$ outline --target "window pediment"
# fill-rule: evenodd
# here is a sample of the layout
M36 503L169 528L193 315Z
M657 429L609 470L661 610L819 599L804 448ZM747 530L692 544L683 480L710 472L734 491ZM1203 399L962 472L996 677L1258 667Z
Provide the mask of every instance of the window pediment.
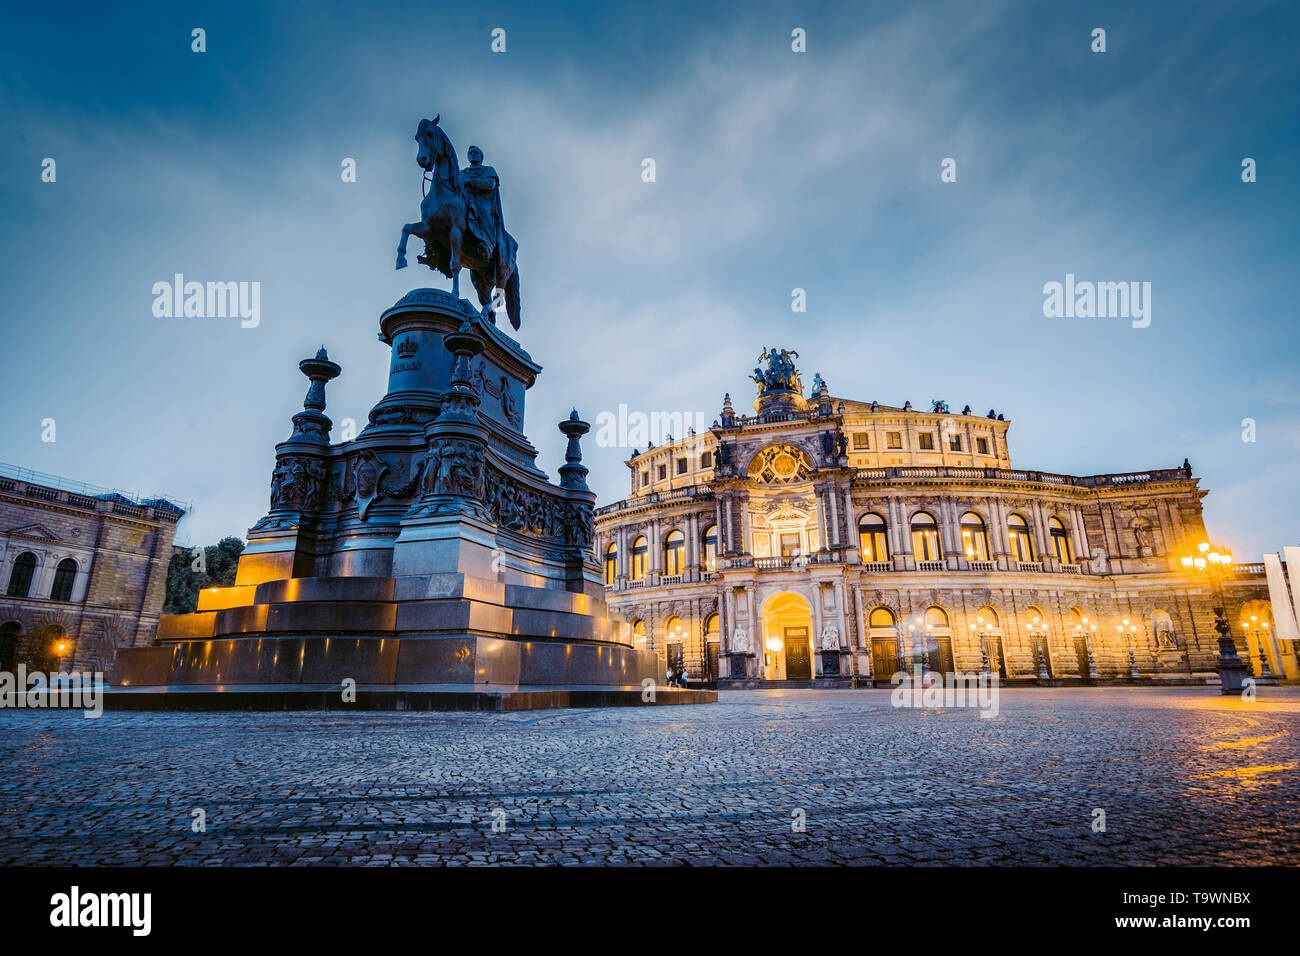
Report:
M40 524L32 524L13 529L7 532L8 536L52 543L58 540L57 536Z

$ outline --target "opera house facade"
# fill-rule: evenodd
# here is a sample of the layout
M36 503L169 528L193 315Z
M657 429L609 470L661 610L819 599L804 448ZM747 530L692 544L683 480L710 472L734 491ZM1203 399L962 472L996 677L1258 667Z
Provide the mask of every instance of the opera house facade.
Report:
M1237 562L1211 580L1188 566L1213 547L1202 517L1203 490L1189 466L1075 477L1013 466L1004 415L952 411L940 400L923 409L834 397L819 375L807 397L789 352L764 353L768 370L754 369L758 392L751 415L737 414L728 394L713 428L632 453L629 497L596 511L596 545L611 609L627 617L637 646L658 653L665 667L680 660L691 679L717 680L720 686L885 686L899 670L984 672L1011 683L1203 683L1216 681L1217 638L1214 609L1221 595L1239 654L1257 677L1297 677L1295 650L1274 638L1263 565Z

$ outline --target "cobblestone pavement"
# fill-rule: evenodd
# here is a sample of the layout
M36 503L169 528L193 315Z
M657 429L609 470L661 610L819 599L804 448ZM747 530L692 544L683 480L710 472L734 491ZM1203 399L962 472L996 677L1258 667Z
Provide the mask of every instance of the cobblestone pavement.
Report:
M640 864L1251 864L1300 862L1300 688L1264 688L1255 704L1225 699L1214 689L1004 689L998 717L982 720L974 710L894 710L888 690L728 692L714 705L504 713L106 714L94 721L69 712L0 711L0 863L119 864ZM190 830L195 807L206 812L206 833ZM1105 810L1105 832L1094 832L1094 809ZM799 809L806 815L806 831L794 832Z

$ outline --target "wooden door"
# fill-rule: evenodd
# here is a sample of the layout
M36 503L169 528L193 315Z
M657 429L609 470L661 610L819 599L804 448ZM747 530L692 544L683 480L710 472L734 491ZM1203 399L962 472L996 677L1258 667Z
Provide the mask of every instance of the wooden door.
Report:
M873 681L888 683L892 677L900 668L898 641L897 637L872 637L871 642Z
M809 643L809 629L805 627L785 627L784 632L784 642L786 670L786 679L795 680L805 680L812 678L811 657Z

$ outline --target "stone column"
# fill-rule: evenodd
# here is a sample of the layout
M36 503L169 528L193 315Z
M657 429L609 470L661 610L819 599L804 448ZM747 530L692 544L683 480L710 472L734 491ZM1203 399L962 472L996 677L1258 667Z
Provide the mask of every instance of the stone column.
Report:
M834 486L829 484L825 491L825 497L829 506L829 518L831 526L831 543L838 545L843 544L840 538L839 519L839 515Z
M749 528L747 502L747 495L740 497L740 525L738 537L738 542L740 553L749 553Z
M820 546L824 549L830 546L833 533L830 520L825 488L824 486L815 486L814 493L819 518Z
M961 546L956 505L950 497L940 498L940 513L941 538L944 542L942 551L950 569L956 569L956 559L964 554Z
M723 552L728 554L736 552L733 542L733 533L732 529L733 519L731 504L731 498L728 493L722 497L719 503L721 515L720 534L721 538L720 545Z
M698 577L699 563L699 542L698 515L692 511L687 517L687 527L685 533L687 537L686 548L686 566L688 574L688 579L694 580Z
M1039 500L1034 500L1032 509L1035 527L1034 535L1037 542L1038 558L1045 566L1050 568L1054 562L1055 554L1051 544L1050 537L1047 526L1048 515L1044 504Z
M823 676L823 663L821 651L821 633L823 625L823 610L824 594L822 584L818 582L813 582L811 600L810 598L812 624L810 637L812 644L810 652L812 661L812 672L815 679Z
M660 524L658 518L654 518L648 528L647 542L649 551L648 560L648 575L651 579L651 583L658 583L658 577L662 566L660 542Z
M846 542L846 561L850 558L849 551L853 551L855 560L861 560L857 552L858 548L857 527L855 519L855 511L852 503L851 492L851 485L843 490L843 504L845 519Z
M992 526L989 530L991 535L991 546L993 550L993 559L1001 570L1010 570L1011 562L1006 516L1000 497L995 495L988 498Z
M902 499L898 496L892 496L887 499L892 514L889 524L889 530L894 536L894 553L902 555L910 555L912 550L906 511Z
M1071 507L1071 532L1073 541L1076 562L1090 560L1091 556L1085 532L1083 508L1076 504Z

